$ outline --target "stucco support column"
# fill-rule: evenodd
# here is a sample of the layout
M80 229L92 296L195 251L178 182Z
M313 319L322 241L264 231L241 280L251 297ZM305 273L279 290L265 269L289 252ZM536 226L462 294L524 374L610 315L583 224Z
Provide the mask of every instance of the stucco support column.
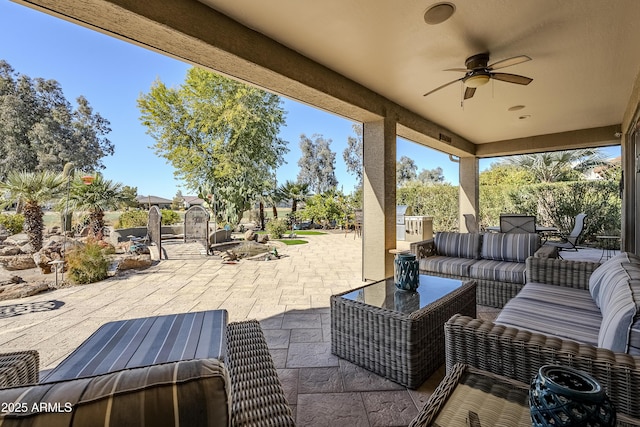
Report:
M380 280L393 275L393 255L387 251L396 247L395 219L396 209L396 179L395 175L396 157L396 121L386 118L378 121L365 122L363 126L363 144L364 148L363 159L364 172L363 217L362 233L363 239L362 252L363 280Z
M465 223L463 214L471 213L479 220L478 216L479 212L479 161L477 157L461 157L459 161L459 222L460 226L459 228L461 232L468 232Z

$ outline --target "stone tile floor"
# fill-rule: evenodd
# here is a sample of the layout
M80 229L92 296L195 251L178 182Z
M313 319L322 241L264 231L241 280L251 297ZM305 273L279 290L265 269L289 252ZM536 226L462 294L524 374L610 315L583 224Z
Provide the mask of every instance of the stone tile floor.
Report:
M199 248L187 245L165 245L169 258L148 269L84 286L70 287L18 300L3 301L0 305L0 351L34 349L39 350L42 370L53 368L102 324L115 320L172 313L226 308L232 321L254 318L260 321L299 426L406 426L426 401L445 373L442 368L417 390L409 390L337 357L330 353L330 295L361 286L361 238L341 233L330 233L326 235L304 237L311 243L297 246L277 246L282 258L275 261L243 261L232 265L222 264L220 260L201 255ZM600 250L582 251L575 254L562 252L564 257L599 258ZM479 307L479 316L494 318L495 309ZM406 242L398 242L399 247L407 246Z

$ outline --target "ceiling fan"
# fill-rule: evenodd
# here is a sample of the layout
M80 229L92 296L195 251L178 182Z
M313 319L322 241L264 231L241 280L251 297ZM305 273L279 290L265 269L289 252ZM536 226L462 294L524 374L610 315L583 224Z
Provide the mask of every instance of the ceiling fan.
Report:
M424 94L426 96L457 82L462 81L465 87L463 101L473 97L477 88L485 84L491 79L498 80L521 85L527 85L534 79L527 77L513 74L494 72L496 70L519 64L531 60L529 56L523 55L508 58L488 65L489 57L489 53L481 53L472 56L466 59L465 64L466 68L455 68L443 70L448 71L464 72L466 74L461 78L457 79L440 86Z

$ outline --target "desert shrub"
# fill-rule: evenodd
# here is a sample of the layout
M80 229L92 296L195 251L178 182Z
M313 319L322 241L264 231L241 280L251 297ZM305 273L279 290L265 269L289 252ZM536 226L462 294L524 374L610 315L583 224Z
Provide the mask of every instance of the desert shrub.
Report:
M182 222L182 218L179 213L173 210L167 209L162 209L161 212L161 217L162 217L161 221L162 225L170 225Z
M279 239L283 237L283 236L288 230L287 224L285 220L280 218L276 218L278 219L273 219L269 221L266 225L266 230L272 239Z
M140 210L135 210L133 211L126 211L121 214L115 227L120 229L124 228L141 227L147 226L148 220L148 212Z
M68 275L72 281L78 284L86 284L95 282L106 279L109 261L104 252L102 246L94 242L90 242L81 248L76 249L70 252L67 256Z
M24 223L24 216L21 214L0 214L0 223L12 234L16 234L22 232Z

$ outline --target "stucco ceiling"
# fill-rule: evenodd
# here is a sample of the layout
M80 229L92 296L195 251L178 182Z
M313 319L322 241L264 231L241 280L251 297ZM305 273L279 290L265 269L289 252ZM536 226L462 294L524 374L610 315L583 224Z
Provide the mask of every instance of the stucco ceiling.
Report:
M620 124L640 67L640 0L464 0L454 1L456 11L448 21L438 25L426 25L423 14L435 1L353 0L327 0L320 2L293 0L200 0L206 5L353 80L420 115L475 143L483 143ZM490 52L490 63L517 55L528 55L531 61L500 70L533 78L531 85L523 86L493 80L477 90L475 96L461 105L461 83L456 83L425 98L422 94L463 75L443 69L463 66L467 57L480 52ZM520 111L508 111L515 105L525 105Z

